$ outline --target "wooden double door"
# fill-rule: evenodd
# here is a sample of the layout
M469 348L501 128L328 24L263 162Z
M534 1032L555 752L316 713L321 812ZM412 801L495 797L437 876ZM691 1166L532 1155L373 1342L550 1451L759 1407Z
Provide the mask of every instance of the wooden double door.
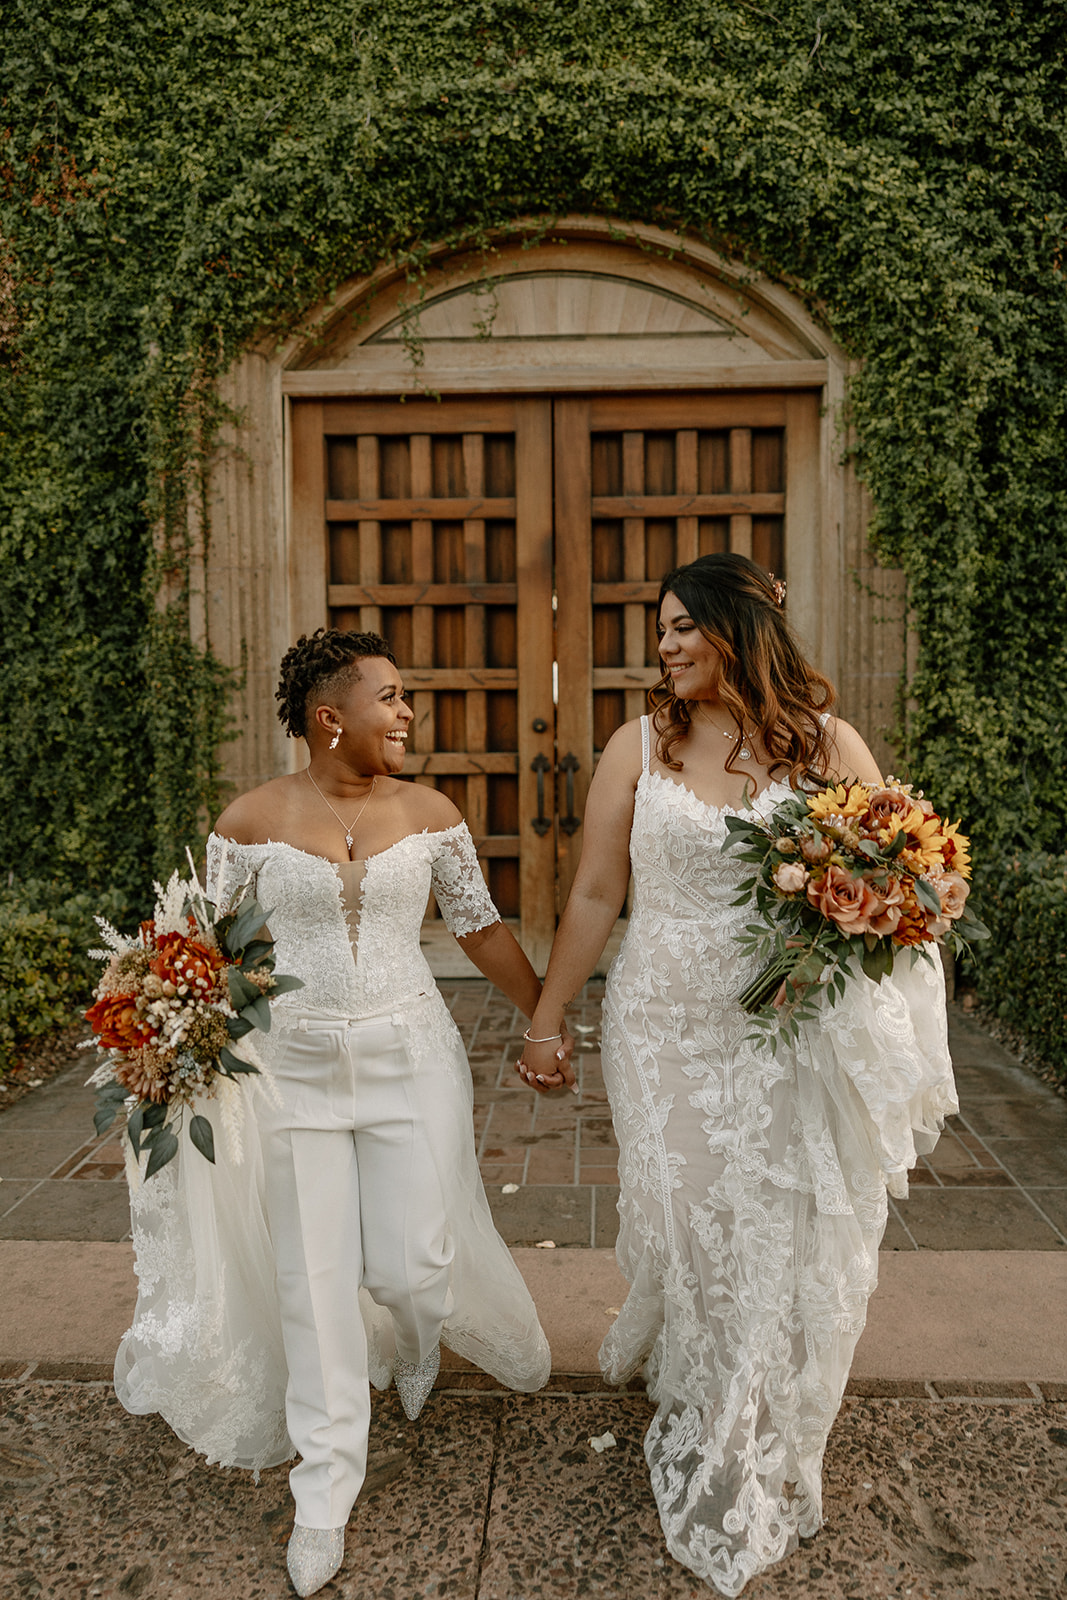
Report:
M467 818L495 901L540 971L581 850L584 801L597 756L617 725L647 709L646 691L659 677L654 623L660 578L673 567L708 551L740 550L784 575L789 537L814 461L819 409L813 392L414 400L300 400L292 406L293 515L290 584L300 627L333 626L382 632L396 653L415 712L405 773L448 793ZM447 941L430 916L424 940L439 972L448 971Z

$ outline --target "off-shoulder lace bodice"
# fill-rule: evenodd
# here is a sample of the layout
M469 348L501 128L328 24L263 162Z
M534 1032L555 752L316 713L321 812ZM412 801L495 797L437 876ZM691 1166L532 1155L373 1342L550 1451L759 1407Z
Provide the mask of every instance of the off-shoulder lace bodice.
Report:
M250 882L269 919L276 946L277 970L303 978L305 987L279 999L273 1008L277 1018L307 1009L356 1017L374 1014L433 991L433 978L418 941L431 888L448 929L460 938L500 920L480 871L469 829L464 822L446 830L412 834L365 861L361 885L352 884L346 906L345 883L335 863L279 841L244 846L211 833L208 842L208 896L223 905ZM352 894L358 894L358 919L353 913Z
M441 1342L515 1389L537 1389L547 1380L551 1358L529 1293L494 1224L480 1181L472 1130L472 1082L460 1036L419 948L420 929L431 888L450 931L462 937L499 920L481 875L470 834L461 824L446 830L411 835L364 862L339 866L279 841L245 846L211 835L208 845L208 893L224 907L251 883L275 937L278 970L301 977L305 986L273 1002L271 1030L240 1040L239 1052L254 1051L262 1076L242 1076L234 1091L247 1114L240 1162L229 1152L210 1165L183 1138L173 1162L133 1193L132 1221L140 1287L135 1316L116 1357L116 1393L130 1412L160 1412L180 1437L215 1461L261 1469L292 1454L285 1423L286 1367L260 1135L286 1109L278 1093L285 1061L302 1024L332 1017L345 1020L387 1016L410 1067L441 1088L435 1106L441 1149L451 1152L440 1177L442 1204L453 1251L451 1270L452 1307ZM393 1353L392 1318L364 1289L360 1297L371 1381L381 1388L390 1381ZM219 1102L206 1098L196 1108L217 1120Z

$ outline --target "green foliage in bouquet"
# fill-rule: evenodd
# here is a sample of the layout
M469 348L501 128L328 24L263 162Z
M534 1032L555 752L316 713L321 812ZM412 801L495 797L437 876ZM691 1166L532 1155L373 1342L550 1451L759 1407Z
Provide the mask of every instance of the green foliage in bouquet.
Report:
M431 243L445 238L485 248L514 217L588 212L689 230L798 294L858 364L847 407L881 558L906 570L916 670L901 710L901 762L970 826L988 859L1022 848L1058 849L1065 830L1067 591L1062 575L1067 346L1067 152L1062 133L1067 71L1060 12L1035 0L780 0L760 6L747 0L268 0L69 4L11 0L0 21L5 80L0 140L0 631L5 653L0 743L1 867L99 891L116 886L133 909L220 802L218 753L232 677L199 629L195 528L211 539L205 470L223 420L217 377L254 337L284 337L343 279L396 260L417 289Z

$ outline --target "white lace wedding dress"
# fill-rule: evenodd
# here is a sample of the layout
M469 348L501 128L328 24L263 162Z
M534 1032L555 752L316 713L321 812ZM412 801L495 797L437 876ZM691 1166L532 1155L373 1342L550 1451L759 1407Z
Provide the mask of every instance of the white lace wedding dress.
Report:
M637 790L631 840L634 904L625 941L609 973L604 1004L603 1063L620 1151L619 1264L632 1288L600 1352L608 1379L621 1383L643 1367L656 1411L644 1447L670 1553L726 1596L736 1596L753 1575L780 1559L821 1525L821 1461L877 1277L877 1253L887 1216L886 1191L905 1196L907 1170L935 1143L945 1115L958 1110L947 1049L943 978L939 960L898 961L895 974L878 986L861 977L790 1049L745 1041L751 1024L735 1001L756 971L734 941L751 912L731 904L750 867L725 853L725 813L648 768L649 727L643 719L644 767ZM754 801L763 812L785 797L785 786L775 782Z
M279 970L304 978L305 988L279 998L272 1008L272 1030L248 1035L236 1049L250 1045L265 1068L282 1059L291 1030L309 1013L351 1020L384 1015L404 1031L411 1056L454 1082L441 1139L455 1161L441 1176L453 1256L451 1272L452 1308L441 1341L515 1390L536 1390L549 1376L550 1354L529 1293L491 1218L477 1166L472 1125L472 1083L462 1041L419 948L419 933L431 886L450 931L463 937L500 919L482 878L469 832L464 823L448 830L412 835L350 870L282 843L242 846L211 835L208 846L208 897L223 905L248 882L268 915ZM269 1077L243 1077L229 1107L209 1099L197 1106L216 1127L216 1165L208 1163L181 1134L178 1156L150 1180L133 1183L131 1205L139 1291L134 1320L116 1355L115 1388L127 1411L160 1413L181 1439L217 1463L260 1469L293 1456L285 1421L286 1373L256 1121L270 1092ZM382 1388L390 1382L393 1354L391 1317L361 1291L373 1383ZM225 1129L236 1122L243 1152L235 1161Z

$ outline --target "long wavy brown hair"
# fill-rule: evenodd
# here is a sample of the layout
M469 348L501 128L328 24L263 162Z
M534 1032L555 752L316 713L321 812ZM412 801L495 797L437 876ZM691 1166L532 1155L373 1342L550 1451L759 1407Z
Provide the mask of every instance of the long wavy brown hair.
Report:
M762 744L772 776L785 772L793 785L818 780L827 775L831 745L821 718L832 708L836 697L832 684L805 660L785 619L771 577L753 561L736 553L706 555L667 574L661 582L659 609L668 593L674 594L722 662L718 698L740 729L725 765L732 772L743 745L742 731ZM669 769L682 770L682 762L673 756L674 747L685 738L693 720L690 704L675 695L668 672L650 691L658 759Z

